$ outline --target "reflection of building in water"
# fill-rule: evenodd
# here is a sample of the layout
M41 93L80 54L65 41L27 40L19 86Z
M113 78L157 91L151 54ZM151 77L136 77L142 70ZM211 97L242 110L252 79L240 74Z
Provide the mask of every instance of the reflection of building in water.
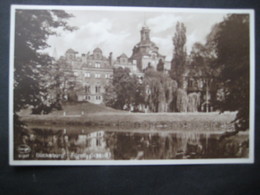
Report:
M176 134L177 144L178 142L176 153L176 157L187 158L195 158L201 156L204 149L203 146L201 142L202 134L200 133L190 132L187 132L183 133L178 133ZM206 140L206 144L207 142L208 136L205 136Z
M102 150L106 148L106 142L104 138L105 132L103 131L96 131L98 132L93 132L89 134L88 135L88 149L91 150L100 150L100 149Z
M112 154L110 150L107 146L105 136L105 132L103 131L95 131L97 132L92 132L88 134L79 135L77 141L76 139L75 145L77 146L77 150L76 154L74 154L71 156L77 159L96 159L98 160L105 159L107 160L112 158Z

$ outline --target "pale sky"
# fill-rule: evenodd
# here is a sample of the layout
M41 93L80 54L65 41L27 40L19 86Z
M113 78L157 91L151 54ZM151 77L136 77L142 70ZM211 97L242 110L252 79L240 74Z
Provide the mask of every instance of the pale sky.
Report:
M75 16L68 21L70 25L78 27L78 30L71 32L60 31L60 36L53 36L49 38L48 43L52 46L45 51L52 55L55 47L58 55L59 56L64 55L67 49L71 48L79 52L79 56L83 53L92 52L96 47L100 47L103 51L104 56L108 56L110 52L113 52L114 59L123 53L124 53L129 57L131 56L134 45L140 41L140 30L144 23L151 29L150 37L152 41L156 43L159 48L159 52L163 55L165 55L167 60L171 60L173 53L173 46L172 39L174 35L177 21L183 22L187 30L186 34L187 40L186 45L188 53L195 42L205 43L206 37L210 32L213 25L223 20L225 13L202 13L182 12L178 11L156 12L134 11L107 11L79 10L81 11L73 10L71 11L67 10L67 12L71 13Z

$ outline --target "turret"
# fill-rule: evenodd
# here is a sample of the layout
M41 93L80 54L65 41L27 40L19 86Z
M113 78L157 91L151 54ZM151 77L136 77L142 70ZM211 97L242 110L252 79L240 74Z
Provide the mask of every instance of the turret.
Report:
M149 42L150 40L150 29L145 25L144 25L141 30L140 32L141 34L141 42Z

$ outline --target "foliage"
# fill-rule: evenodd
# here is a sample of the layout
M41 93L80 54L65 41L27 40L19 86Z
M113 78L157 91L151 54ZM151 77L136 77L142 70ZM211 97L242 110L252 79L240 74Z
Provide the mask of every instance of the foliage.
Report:
M200 94L201 93L197 93L193 92L193 93L188 94L188 98L187 111L190 112L197 112L201 102L200 97L201 99Z
M173 57L171 64L171 70L170 74L172 79L177 81L179 87L183 87L183 75L185 72L185 68L187 59L187 54L185 45L186 43L186 28L183 23L177 22L176 27L176 31L174 36L173 39L174 50Z
M186 91L183 89L179 88L177 91L176 104L176 108L178 112L187 112L188 104L188 97Z
M111 83L106 87L106 92L104 95L104 100L105 104L114 108L119 109L125 109L126 106L128 110L131 105L136 105L140 102L143 101L142 98L143 96L138 93L142 93L141 89L139 85L139 81L137 77L135 76L131 76L130 74L130 70L126 68L126 69L119 67L120 68L115 68L113 74L113 79Z
M160 73L153 70L149 70L145 72L144 80L145 90L145 101L147 105L148 103L149 109L150 111L154 112L158 112L158 109L160 101L165 101L165 98L163 92L163 88L160 81L161 80L161 76Z
M164 70L164 61L163 63L162 59L160 59L157 65L157 71L159 71L163 72Z
M47 40L50 35L57 35L56 29L60 28L71 31L75 29L69 26L66 20L70 18L72 15L60 10L17 10L15 17L15 53L14 64L14 111L16 112L30 105L33 106L35 112L39 113L43 110L47 111L51 105L46 104L48 101L48 96L47 92L48 84L46 76L46 73L49 69L52 63L52 58L40 51L48 47Z
M113 107L115 108L116 106L115 107L117 100L117 94L115 88L115 87L112 82L112 80L110 80L109 84L105 86L105 92L103 96L103 100L106 106Z
M49 93L53 95L52 99L56 102L55 103L59 105L62 101L66 101L66 100L70 101L74 101L77 99L76 94L77 92L81 92L84 90L82 84L77 82L73 71L72 70L72 65L65 60L64 59L60 59L55 63L53 65L52 70L50 73L50 75L52 83L50 87L49 88Z
M151 112L167 112L175 110L176 93L177 87L177 82L173 80L167 75L161 72L156 71L151 68L146 69L143 81L142 81L135 76L130 76L130 72L128 69L118 68L114 70L114 76L113 80L106 88L106 92L104 95L104 101L106 105L118 109L130 109L131 106L137 107L138 106L147 106Z
M190 57L190 66L194 69L192 70L194 71L190 72L190 76L209 78L210 78L214 77L219 74L218 69L215 68L214 65L216 58L216 57L214 54L214 49L210 44L206 44L204 45L198 42L193 45L191 53L189 57Z
M216 64L216 68L220 69L220 73L218 77L222 91L224 94L224 98L222 98L222 101L219 101L217 106L223 111L238 111L235 121L237 130L244 130L248 129L249 125L249 87L250 89L249 80L249 69L250 65L249 54L249 15L245 14L231 14L226 17L223 22L219 23L219 30L215 34L213 41L216 46L216 51L217 57Z
M177 88L177 82L173 80L167 75L161 72L156 71L152 70L149 70L145 72L144 81L143 86L144 84L145 90L145 102L149 107L150 111L155 112L165 112L172 111L174 110L173 105L175 105L176 93L175 95Z

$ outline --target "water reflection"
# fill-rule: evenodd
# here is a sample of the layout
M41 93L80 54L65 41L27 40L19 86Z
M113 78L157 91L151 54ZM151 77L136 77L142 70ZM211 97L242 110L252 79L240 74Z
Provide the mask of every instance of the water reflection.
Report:
M248 135L237 135L219 142L218 139L220 135L215 133L180 132L171 133L167 132L150 132L146 131L142 132L106 131L101 130L92 132L81 130L76 131L63 129L58 130L48 129L41 129L36 128L28 130L28 133L24 133L20 135L20 142L16 144L14 151L15 159L32 160L104 160L155 159L195 159L218 158L241 158L248 157Z

